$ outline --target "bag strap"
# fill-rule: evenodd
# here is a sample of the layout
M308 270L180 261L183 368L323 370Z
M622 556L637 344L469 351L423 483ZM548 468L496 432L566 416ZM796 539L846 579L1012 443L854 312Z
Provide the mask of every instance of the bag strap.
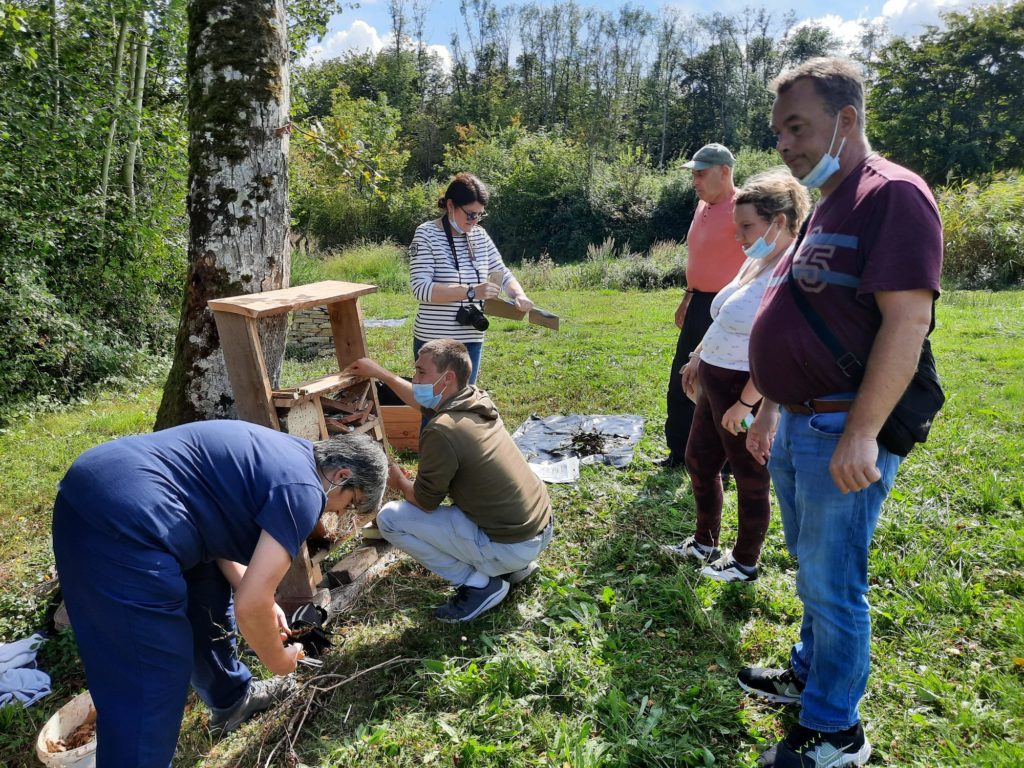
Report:
M798 287L793 270L793 265L798 255L799 247L806 234L812 216L808 216L804 222L793 250L793 255L789 265L787 280L797 307L815 334L829 350L837 365L845 376L858 382L863 378L864 366L855 354L846 350L821 316L808 301L803 290ZM935 325L935 300L932 301L929 336ZM923 341L923 351L930 355L928 334Z
M793 266L799 254L799 248L804 239L808 229L811 216L808 216L802 224L789 266L787 280L797 307L815 334L829 350L845 377L859 381L863 375L863 363L852 353L847 351L833 333L820 315L812 306L797 283L793 270Z

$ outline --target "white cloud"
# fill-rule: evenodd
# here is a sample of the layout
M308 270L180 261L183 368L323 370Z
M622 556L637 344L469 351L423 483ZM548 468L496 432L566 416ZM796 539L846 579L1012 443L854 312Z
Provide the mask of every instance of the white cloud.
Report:
M882 8L882 15L871 18L862 15L859 19L846 19L836 14L805 19L796 24L795 29L811 24L827 28L842 42L845 52L852 53L858 50L864 22L874 25L884 24L891 35L905 37L913 37L924 33L927 25L943 27L940 14L952 11L964 11L973 6L987 4L991 0L886 0Z
M882 15L892 33L901 36L915 36L923 33L927 25L942 26L940 13L956 10L961 12L974 5L985 4L976 0L887 0L882 9Z
M357 19L346 29L328 32L320 42L309 46L300 63L306 65L314 62L336 58L350 52L362 52L369 51L373 53L379 52L385 46L385 41L373 26L362 20Z
M394 47L394 37L392 33L381 36L377 29L361 19L355 19L347 29L332 30L330 25L324 38L318 42L311 42L308 46L305 54L299 63L304 66L317 62L340 57L349 52L370 52L376 54L386 47ZM451 73L453 58L448 46L441 44L429 44L425 47L429 53L438 57L441 68L446 73ZM341 18L336 16L332 23Z
M807 26L813 25L827 29L842 42L843 50L848 53L858 49L860 37L863 31L860 19L854 20L845 19L835 14L829 14L824 16L802 20L794 26L794 30Z
M440 66L443 72L450 74L452 70L453 62L452 54L447 46L442 44L434 44L426 46L428 53L438 56Z

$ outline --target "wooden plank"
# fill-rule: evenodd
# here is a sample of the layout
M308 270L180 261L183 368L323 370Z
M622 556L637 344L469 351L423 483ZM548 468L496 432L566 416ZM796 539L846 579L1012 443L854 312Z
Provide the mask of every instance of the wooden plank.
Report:
M416 409L405 405L400 406L380 406L380 414L389 443L395 448L418 451L418 443L422 413Z
M295 559L279 585L277 591L277 600L284 608L286 604L296 606L313 600L317 595L322 575L319 565L311 560L306 543L303 542Z
M557 331L560 327L560 318L556 315L548 311L534 307L529 313L529 322L533 324L543 326Z
M299 401L311 399L333 390L345 389L366 379L357 376L336 373L305 382L293 387L282 388L273 390L273 401L275 406L288 407L293 406Z
M330 305L355 299L359 296L378 291L374 285L336 281L324 281L303 286L212 300L207 303L214 311L241 315L253 318L277 315L321 305Z
M486 315L516 320L522 320L527 317L527 312L518 309L513 302L499 298L487 299L484 303L484 311Z
M327 586L333 588L352 583L370 568L370 566L378 560L379 556L377 548L373 546L361 546L347 555L330 569L326 575Z
M367 345L361 309L358 300L352 300L329 305L328 310L339 371L343 371L354 361L367 355Z
M280 429L272 398L271 385L266 373L266 368L256 320L248 317L215 311L214 315L230 382L239 417L243 420L275 429Z
M533 308L528 313L518 309L513 302L504 299L497 298L484 301L484 311L487 315L515 320L527 319L530 323L546 327L555 330L559 330L560 318L556 315L543 309Z

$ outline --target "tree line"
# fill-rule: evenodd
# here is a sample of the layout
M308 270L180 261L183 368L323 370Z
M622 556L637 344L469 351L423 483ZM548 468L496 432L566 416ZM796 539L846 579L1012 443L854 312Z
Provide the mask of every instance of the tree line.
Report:
M428 49L423 32L427 7L421 0L390 0L393 42L379 53L358 53L292 70L290 183L293 220L331 246L362 239L408 239L416 223L431 214L438 187L452 170L473 169L498 190L489 228L509 257L583 258L588 244L611 236L638 248L662 238L681 239L694 197L677 163L709 140L721 141L740 151L742 168L755 170L771 160L770 81L781 69L815 55L837 52L840 44L827 30L755 8L732 14L652 13L629 6L606 12L567 1L497 5L491 0L464 0L451 44L450 70ZM152 351L167 352L180 311L186 274L188 164L187 33L189 16L218 7L210 0L0 0L0 361L0 411L41 396L65 400L90 383L138 369ZM869 76L869 133L875 147L939 184L982 180L993 171L1021 166L1024 1L947 15L944 24L908 41L866 26L854 51ZM341 4L332 0L292 0L286 4L293 62Z

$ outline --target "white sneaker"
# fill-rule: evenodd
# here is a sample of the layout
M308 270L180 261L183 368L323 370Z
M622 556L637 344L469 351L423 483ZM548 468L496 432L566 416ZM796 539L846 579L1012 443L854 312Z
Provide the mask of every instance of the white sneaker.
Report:
M703 563L714 561L719 559L722 554L720 549L716 547L704 545L696 541L695 536L690 536L680 544L676 545L660 545L661 550L671 555L690 558Z
M737 563L731 553L721 557L714 562L704 567L701 572L705 577L724 582L752 582L758 578L758 570L756 566L748 566Z

